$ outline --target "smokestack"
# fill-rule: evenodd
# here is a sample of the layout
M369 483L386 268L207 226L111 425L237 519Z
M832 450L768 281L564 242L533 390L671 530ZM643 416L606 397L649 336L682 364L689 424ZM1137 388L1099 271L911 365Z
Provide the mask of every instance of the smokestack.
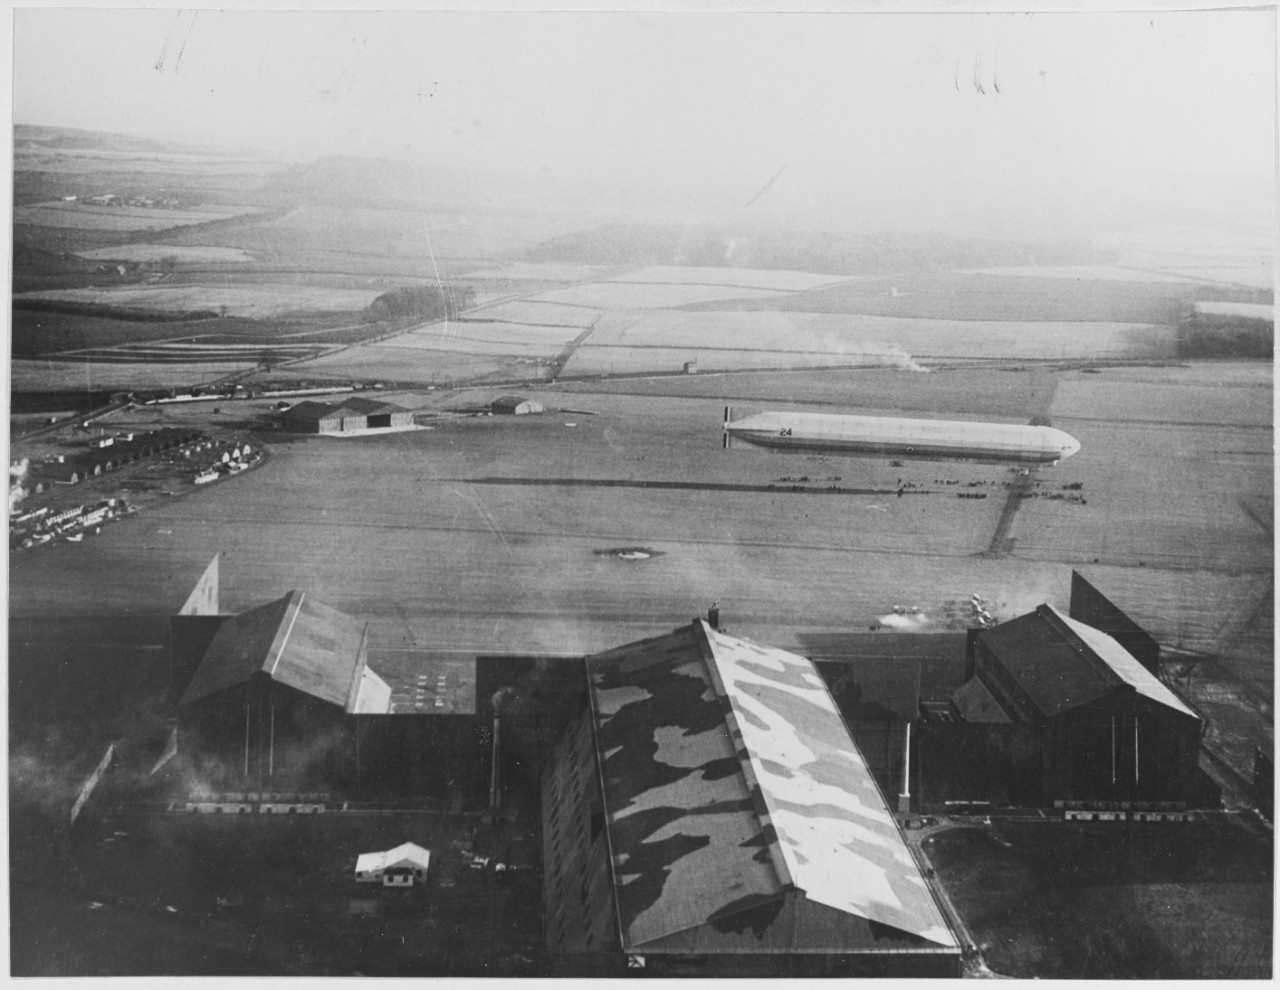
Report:
M707 620L709 625L714 629L718 631L720 628L720 604L717 599L709 608L707 614Z
M489 807L491 811L497 811L501 802L500 775L499 769L500 747L500 716L495 709L492 744L490 794Z
M497 811L501 804L500 747L500 718L501 706L510 689L504 687L495 692L491 699L491 705L494 715L492 741L489 807L491 811Z
M903 761L902 790L898 797L898 809L900 813L910 813L910 793L909 786L911 721L905 722Z

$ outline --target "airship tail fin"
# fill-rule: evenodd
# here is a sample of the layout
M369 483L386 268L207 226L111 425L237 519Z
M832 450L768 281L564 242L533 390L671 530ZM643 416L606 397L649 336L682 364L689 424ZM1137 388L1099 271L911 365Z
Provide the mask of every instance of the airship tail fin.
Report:
M722 431L722 449L728 450L731 446L731 435L728 429L731 420L732 406L724 406L724 415Z

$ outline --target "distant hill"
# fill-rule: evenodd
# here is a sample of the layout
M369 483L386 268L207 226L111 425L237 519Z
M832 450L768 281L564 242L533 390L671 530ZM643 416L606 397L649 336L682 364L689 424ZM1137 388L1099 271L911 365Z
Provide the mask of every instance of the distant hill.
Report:
M65 150L87 150L161 153L176 154L209 154L209 149L173 141L117 133L32 124L14 124L14 149L19 151L24 144L35 144L48 149Z

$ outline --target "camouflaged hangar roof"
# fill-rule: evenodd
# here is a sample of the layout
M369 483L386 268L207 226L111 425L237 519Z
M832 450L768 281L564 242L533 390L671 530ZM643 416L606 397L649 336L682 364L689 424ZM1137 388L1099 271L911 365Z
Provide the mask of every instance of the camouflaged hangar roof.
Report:
M586 839L575 863L548 860L548 907L564 914L555 897L575 896L584 908L599 899L601 879L612 882L613 915L623 950L690 952L957 952L957 944L823 683L809 660L718 632L700 620L682 630L588 658L591 713L597 774L547 812L554 834L565 833L574 808L603 807L604 839ZM548 931L562 940L551 951L584 951L572 924L558 925L553 917ZM596 860L611 864L608 871L596 869Z

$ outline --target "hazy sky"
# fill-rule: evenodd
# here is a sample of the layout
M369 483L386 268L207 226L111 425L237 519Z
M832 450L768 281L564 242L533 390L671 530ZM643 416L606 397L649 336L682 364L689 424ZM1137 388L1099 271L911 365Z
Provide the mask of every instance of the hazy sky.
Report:
M1189 173L1272 175L1275 159L1275 16L1270 12L1095 14L723 14L199 11L101 9L28 9L15 12L14 120L134 133L192 136L305 154L368 154L503 171L538 170L655 190L678 208L741 206L785 163L787 169L758 207L845 208L923 214L962 200L968 213L1019 217L1097 209L1104 200L1175 195Z

